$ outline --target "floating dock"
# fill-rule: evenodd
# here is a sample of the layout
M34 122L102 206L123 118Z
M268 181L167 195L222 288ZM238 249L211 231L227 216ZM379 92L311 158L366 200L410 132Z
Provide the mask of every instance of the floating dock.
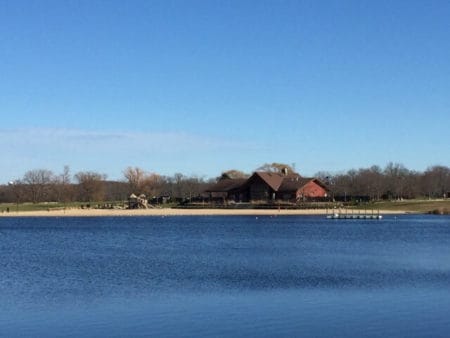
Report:
M378 220L382 219L383 216L379 212L375 214L373 210L371 213L363 212L365 213L352 213L354 212L348 213L348 209L344 212L333 210L332 214L328 214L328 210L327 213L326 218L329 219L349 219L370 220Z

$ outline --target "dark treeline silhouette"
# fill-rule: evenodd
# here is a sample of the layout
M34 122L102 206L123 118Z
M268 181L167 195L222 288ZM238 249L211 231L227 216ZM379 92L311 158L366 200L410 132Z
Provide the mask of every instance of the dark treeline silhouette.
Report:
M208 180L204 178L195 176L188 176L178 173L171 176L164 176L153 173L149 173L139 168L127 168L124 172L124 179L120 181L107 181L107 175L91 171L84 171L71 175L69 167L65 166L62 174L56 174L46 169L36 169L28 171L24 174L23 178L10 182L6 185L0 186L0 203L19 203L30 202L34 203L47 202L58 202L63 203L76 202L85 202L126 201L130 194L145 194L149 200L153 200L157 203L170 200L176 202L180 202L192 199L201 195L205 188L215 180Z
M320 172L315 175L329 186L334 198L341 200L362 197L369 200L391 200L421 198L448 198L450 191L450 168L445 166L438 165L429 167L423 172L416 171L407 169L404 165L396 163L388 163L384 169L375 165L368 168L363 168L356 170L352 169L344 173L333 174L326 172Z
M145 194L152 203L159 203L166 201L180 202L194 200L200 198L206 187L217 180L194 176L188 176L178 173L171 176L165 176L149 172L137 167L128 167L123 172L123 180L117 181L108 181L106 174L90 171L78 172L72 175L69 167L65 166L62 172L58 174L46 169L35 169L26 172L22 178L4 185L0 186L0 202L18 203L29 202L35 203L44 202L54 202L67 203L76 201L83 202L125 201L131 193L138 194ZM353 199L376 200L390 200L420 198L448 198L450 191L450 167L437 165L430 167L423 172L410 170L401 164L395 163L389 163L384 168L374 165L369 168L353 169L343 173L333 173L322 171L315 175L329 187L331 199L349 201ZM278 163L261 165L257 170L275 171L284 168L294 169L286 165ZM231 177L248 177L249 174L233 169L223 172Z

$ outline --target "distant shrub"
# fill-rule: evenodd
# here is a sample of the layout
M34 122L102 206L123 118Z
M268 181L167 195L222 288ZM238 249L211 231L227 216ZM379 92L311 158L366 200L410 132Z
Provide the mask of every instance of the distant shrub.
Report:
M440 207L440 208L435 209L429 213L432 213L430 214L441 215L446 215L450 214L450 210L449 209L444 207Z

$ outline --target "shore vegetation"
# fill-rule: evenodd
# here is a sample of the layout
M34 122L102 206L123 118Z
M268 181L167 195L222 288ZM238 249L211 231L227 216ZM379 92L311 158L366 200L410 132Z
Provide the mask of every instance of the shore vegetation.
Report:
M252 174L235 169L225 170L215 178L209 178L193 175L189 176L178 172L170 176L161 175L156 172L130 166L124 169L122 179L109 181L106 174L87 170L72 174L69 166L64 166L59 174L47 169L33 169L26 172L22 176L0 185L0 212L54 210L63 209L117 209L126 208L128 197L133 196L145 196L151 208L173 207L184 208L213 208L223 207L227 208L270 209L325 209L332 206L361 209L377 209L398 211L445 214L450 211L450 168L442 165L431 166L422 172L411 170L399 163L388 163L384 168L374 165L368 168L353 169L336 173L321 171L313 175L327 186L329 194L324 201L289 201L287 206L282 200L264 204L252 203L252 205L230 205L227 200L221 206L208 200L207 187L225 177L235 179L248 177ZM281 163L267 163L254 169L272 172L282 170L295 171L296 167Z

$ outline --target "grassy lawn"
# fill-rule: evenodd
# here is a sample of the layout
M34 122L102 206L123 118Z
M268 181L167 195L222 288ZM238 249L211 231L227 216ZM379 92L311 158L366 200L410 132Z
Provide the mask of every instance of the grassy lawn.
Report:
M9 212L24 211L36 211L52 209L61 209L65 207L67 208L72 207L79 207L82 203L67 203L65 206L63 203L50 202L46 203L35 203L37 204L29 203L22 203L18 204L12 203L0 203L0 212L6 212L9 207Z
M36 211L57 209L70 208L80 208L87 205L87 202L72 202L64 204L65 203L51 202L45 202L43 203L35 203L37 204L29 203L22 203L18 204L12 203L0 203L0 212L6 212L9 207L9 212L24 211ZM113 202L91 202L90 205L94 209L98 204L102 205L106 203L116 204Z
M413 212L422 213L427 213L432 212L435 210L443 209L444 210L450 211L450 198L445 200L415 200L393 201L386 201L371 203L365 205L361 205L355 208L360 209L370 209L375 208L373 209L393 210Z
M384 201L372 203L362 204L353 207L349 207L350 209L365 210L370 210L374 209L412 212L417 213L431 213L437 210L441 210L444 213L450 213L450 199L440 200L418 200L390 201ZM6 212L9 207L9 212L24 211L34 211L58 209L69 208L77 208L86 207L87 203L85 202L72 202L68 203L47 202L38 204L28 203L22 203L18 204L12 203L0 203L0 212ZM95 208L99 205L109 204L118 205L123 205L123 202L91 202L90 204L91 208ZM165 207L173 207L176 205L165 205Z

